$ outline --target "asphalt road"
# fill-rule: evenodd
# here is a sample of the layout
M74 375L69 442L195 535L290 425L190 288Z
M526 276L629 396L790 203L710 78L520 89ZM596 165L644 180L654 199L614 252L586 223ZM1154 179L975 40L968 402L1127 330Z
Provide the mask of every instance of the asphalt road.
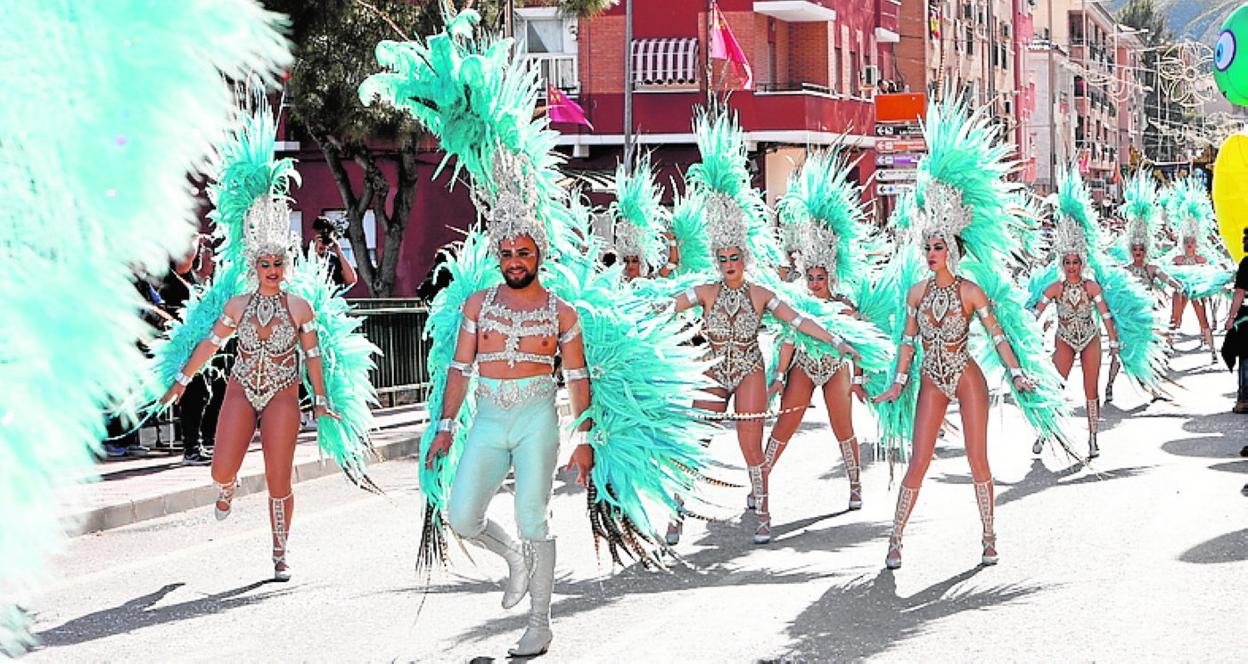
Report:
M1151 403L1122 380L1115 403L1104 408L1102 455L1091 467L1072 464L1050 451L1033 459L1030 436L1012 405L993 408L989 453L996 478L1000 565L980 569L977 513L966 459L956 431L942 439L906 535L905 566L895 573L882 570L895 494L887 462L870 463L864 472L865 510L846 513L847 486L836 445L819 408L812 409L773 478L772 509L777 538L767 547L750 544L754 516L743 511L744 489L711 489L721 521L690 524L668 574L614 569L596 557L584 513L584 493L562 474L557 482L552 527L559 540L553 649L543 662L911 661L1244 661L1248 639L1248 500L1239 491L1248 478L1248 461L1238 457L1248 416L1231 415L1232 374L1212 368L1189 336L1175 362L1175 403ZM75 539L57 566L53 587L32 606L43 648L26 658L29 662L342 661L500 661L524 627L526 605L502 611L496 583L505 567L474 549L475 565L456 550L454 571L435 574L428 589L413 571L419 515L415 462L407 460L377 465L373 473L388 495L371 497L334 476L297 485L291 555L295 576L290 584L271 583L264 498L240 498L230 519L217 524L208 508ZM744 482L734 436L723 433L713 445L725 478ZM511 502L501 495L492 506L493 516L511 524ZM860 412L859 433L870 439L875 426ZM1082 416L1071 420L1072 431L1082 431Z

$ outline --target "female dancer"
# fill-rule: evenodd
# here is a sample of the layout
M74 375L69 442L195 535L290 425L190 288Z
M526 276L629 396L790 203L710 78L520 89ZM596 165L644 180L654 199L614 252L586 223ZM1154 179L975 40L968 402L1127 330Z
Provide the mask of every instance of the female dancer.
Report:
M769 289L747 280L746 271L752 260L751 243L770 236L771 229L764 224L764 206L758 193L750 187L742 133L727 113L698 115L695 128L703 161L690 168L689 181L701 191L704 201L705 233L721 277L720 282L690 287L674 299L676 313L696 306L702 309L703 331L716 364L706 373L718 386L709 390L717 401L694 400L693 407L722 414L733 397L737 414L744 415L736 423L739 444L747 466L751 489L746 506L756 511L758 522L753 542L766 544L771 538L763 444L763 423L760 415L766 410L767 388L759 335L765 311L805 335L834 346L839 354L854 357L854 351L840 338L830 334L824 326L798 312Z
M1085 256L1087 245L1082 231L1072 219L1062 219L1058 221L1055 253L1059 258L1063 276L1061 280L1048 286L1036 307L1038 316L1052 302L1056 302L1058 313L1055 348L1052 360L1062 378L1068 377L1077 355L1082 368L1089 436L1089 458L1100 456L1097 441L1099 410L1099 396L1098 389L1101 354L1099 327L1093 315L1093 308L1097 310L1110 338L1108 346L1111 355L1117 356L1119 344L1112 314L1104 300L1101 287L1095 280L1084 278ZM1043 450L1043 440L1037 440L1033 445L1033 453L1040 454Z
M289 208L286 199L274 196L260 202L249 212L244 237L252 292L229 299L209 338L200 342L161 402L176 403L196 373L236 331L238 335L237 355L221 408L211 474L220 491L214 507L217 520L228 518L237 485L237 473L259 422L269 497L275 581L289 581L292 571L285 557L294 504L291 480L294 452L300 426L298 393L301 355L314 393L315 416L339 419L327 402L313 309L306 300L282 289L294 244L289 229Z
M1060 435L1059 418L1063 411L1058 378L1043 356L1038 324L1025 311L1010 273L1022 250L1021 236L1030 226L1006 208L1014 187L1005 180L1011 167L984 110L969 115L958 100L929 103L925 136L930 151L919 164L911 243L901 248L888 267L889 274L900 274L897 287L904 290L904 315L893 317L905 327L895 331L900 341L894 383L874 400L885 405L905 398L898 405L883 407L884 440L897 440L914 397L909 466L901 484L885 564L890 570L901 566L902 533L912 511L949 403L957 399L982 527L982 564L991 565L998 561L993 516L993 483L987 455L988 385L980 364L971 358L968 346L972 314L977 315L1008 374L1015 398L1032 425L1048 435ZM920 342L922 350L917 395L907 388ZM919 261L924 261L932 277L916 280Z
M864 278L867 267L863 247L867 231L860 205L861 191L848 178L849 168L837 154L820 152L810 155L794 178L780 204L782 217L791 217L796 223L786 224L785 234L796 248L799 263L804 269L810 294L818 299L838 303L851 316L858 317L854 304L842 294L835 292L842 283ZM802 420L815 389L821 388L831 427L843 457L850 486L849 510L862 509L862 499L860 449L853 429L851 393L861 401L866 399L862 369L830 354L815 359L788 340L780 348L779 370L768 394L783 390L780 412L764 451L765 473L768 477Z
M1218 360L1212 331L1206 311L1206 299L1189 299L1181 289L1175 289L1172 299L1172 313L1170 325L1171 335L1177 335L1182 319L1184 308L1190 303L1199 323L1202 342L1207 344L1214 364ZM1172 265L1179 266L1208 265L1208 259L1197 252L1199 234L1195 224L1184 224L1180 233L1182 253L1173 258Z

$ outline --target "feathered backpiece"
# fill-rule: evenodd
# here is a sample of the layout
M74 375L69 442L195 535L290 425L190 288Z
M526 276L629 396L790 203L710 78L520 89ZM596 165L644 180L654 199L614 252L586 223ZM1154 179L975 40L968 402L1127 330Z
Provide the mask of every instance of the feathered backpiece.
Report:
M696 188L703 199L706 230L712 261L714 252L729 247L737 247L745 254L748 264L756 261L765 267L780 263L779 251L767 215L767 206L758 191L752 187L748 164L748 155L743 135L734 115L722 107L700 109L695 118L695 133L702 160L690 167L685 181Z
M1135 245L1144 245L1146 257L1151 251L1154 236L1164 215L1159 205L1155 180L1151 172L1141 168L1128 180L1124 189L1124 202L1119 209L1119 213L1125 220L1127 225L1125 239L1128 249Z
M617 166L614 182L615 198L608 210L614 221L614 249L619 256L639 256L644 271L661 267L664 242L662 234L666 230L668 213L660 203L660 190L653 177L650 159L647 155L641 157L631 172L623 162Z
M0 567L0 657L18 655L35 641L26 630L24 610L45 578L44 561L64 541L64 487L92 474L106 414L136 388L144 357L135 342L151 335L137 315L142 304L131 284L133 266L163 275L171 255L185 255L195 231L197 204L187 184L188 174L202 172L213 144L233 121L232 99L221 77L240 80L255 72L271 85L291 59L277 18L249 0L185 0L180 2L11 0L4 3L0 32L0 77L6 89L0 119L0 320L4 320L0 352Z
M706 229L704 197L693 187L686 185L682 194L673 181L672 189L676 194L671 216L672 231L680 251L680 260L673 276L681 277L708 272L713 269L713 257L710 249Z
M839 151L818 151L809 155L801 168L790 180L788 191L779 204L781 215L790 217L803 228L798 250L803 269L824 268L832 282L850 284L861 279L869 279L870 267L866 259L866 250L872 234L865 217L860 187L850 179L851 165Z

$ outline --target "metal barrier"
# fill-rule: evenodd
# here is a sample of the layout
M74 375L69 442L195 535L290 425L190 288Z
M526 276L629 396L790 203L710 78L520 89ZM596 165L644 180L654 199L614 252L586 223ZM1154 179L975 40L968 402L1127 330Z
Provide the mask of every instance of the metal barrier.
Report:
M362 319L361 332L382 351L376 359L376 366L370 373L370 379L380 396L387 396L392 406L399 392L414 392L416 402L425 402L431 387L427 366L427 358L430 342L421 336L428 317L428 309L420 299L361 299L349 301L355 310L353 314Z

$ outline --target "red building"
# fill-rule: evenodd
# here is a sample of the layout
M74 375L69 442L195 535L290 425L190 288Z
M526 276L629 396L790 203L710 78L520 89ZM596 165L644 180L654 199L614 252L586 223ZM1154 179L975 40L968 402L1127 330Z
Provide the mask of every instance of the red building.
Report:
M893 46L898 40L898 0L719 0L718 5L751 63L755 85L746 91L727 63L707 58L708 0L667 0L663 2L634 2L633 41L626 46L625 8L619 5L589 20L563 18L551 7L518 7L514 21L518 55L581 104L595 128L558 124L570 172L591 175L590 182L603 182L601 175L613 170L624 150L625 57L633 58L633 130L638 147L651 152L670 201L670 182L698 159L692 128L693 111L713 97L728 94L729 105L737 112L749 147L756 186L764 189L771 204L784 192L788 176L802 160L807 148L847 143L863 154L857 178L864 183L873 171L874 121L872 99L882 80L896 80ZM450 227L465 228L476 217L462 186L448 193L445 181L421 183L401 254L396 296L411 295L430 270L438 247L461 236ZM316 145L302 143L293 147L305 182L294 194L306 235L315 216L342 210L341 198ZM430 175L440 156L432 153L425 160ZM590 191L599 204L610 200L605 191ZM361 177L353 164L346 165L353 178ZM365 295L360 286L351 294Z

